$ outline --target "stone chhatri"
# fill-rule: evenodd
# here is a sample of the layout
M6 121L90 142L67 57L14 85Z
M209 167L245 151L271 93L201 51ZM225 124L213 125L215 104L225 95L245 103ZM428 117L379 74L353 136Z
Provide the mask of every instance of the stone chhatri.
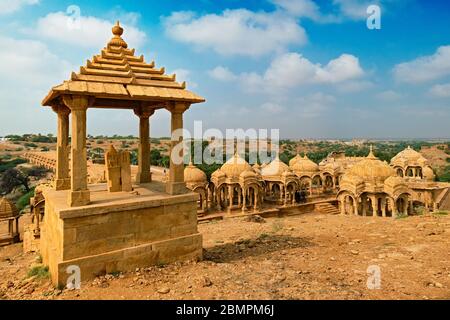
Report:
M48 265L54 284L65 284L68 276L66 270L69 265L80 266L82 280L87 280L100 273L129 270L138 267L189 259L200 259L202 255L202 236L198 233L196 206L197 195L187 190L183 175L184 165L170 158L169 180L164 184L152 181L150 171L150 118L157 109L167 109L171 114L171 152L184 138L176 134L183 128L183 114L192 104L205 101L203 98L187 90L185 84L176 82L175 76L166 76L164 68L156 69L154 63L146 63L143 56L137 57L134 49L130 49L122 36L123 30L118 22L112 29L113 37L104 49L81 67L79 73L72 73L71 79L51 89L41 104L51 107L58 115L58 130L56 160L56 181L55 188L44 191L45 209L41 232L40 249L44 264ZM128 152L118 152L112 148L106 157L109 186L104 184L88 185L86 135L87 108L128 109L139 118L139 143L138 170L134 187L136 192L107 192L112 191L131 191L130 157ZM69 117L71 124L71 138L69 142Z

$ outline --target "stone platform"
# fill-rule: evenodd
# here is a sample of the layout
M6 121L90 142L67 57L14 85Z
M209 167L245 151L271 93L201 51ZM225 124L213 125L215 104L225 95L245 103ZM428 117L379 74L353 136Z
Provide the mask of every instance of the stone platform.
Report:
M45 264L49 267L54 284L65 285L69 275L66 271L69 266L74 265L81 268L81 281L92 279L98 275L119 271L132 270L139 267L192 259L202 259L202 236L198 233L196 208L197 194L193 193L172 196L164 193L165 184L158 182L152 182L134 187L134 192L124 192L108 193L106 184L102 184L89 186L91 199L91 204L80 207L69 207L67 203L68 191L45 190L44 195L46 202L44 220L41 230L41 253Z

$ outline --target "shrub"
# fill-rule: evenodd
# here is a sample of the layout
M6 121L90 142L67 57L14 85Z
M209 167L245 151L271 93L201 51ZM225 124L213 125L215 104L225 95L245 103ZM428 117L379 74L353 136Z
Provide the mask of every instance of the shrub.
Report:
M49 268L46 266L40 265L32 267L28 272L27 275L28 278L32 277L36 277L38 279L44 279L49 278L50 274L49 272Z
M20 211L22 211L25 207L29 205L30 201L30 200L34 195L34 188L31 189L31 190L23 195L17 200L16 205L17 209Z
M26 148L27 147L32 148L36 148L39 146L34 143L28 143L28 142L24 144Z

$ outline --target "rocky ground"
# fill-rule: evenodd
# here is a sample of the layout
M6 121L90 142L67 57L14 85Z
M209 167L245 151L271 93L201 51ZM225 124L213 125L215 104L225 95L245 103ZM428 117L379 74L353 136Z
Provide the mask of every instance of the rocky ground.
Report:
M322 299L450 299L450 215L433 215L410 217L399 219L308 214L293 217L269 218L262 221L247 221L241 218L203 224L198 227L204 236L204 261L184 263L140 269L128 273L108 275L83 283L80 290L59 290L53 287L43 273L31 277L27 274L31 267L39 262L39 255L21 253L21 244L0 248L0 299ZM378 266L381 271L381 289L367 289L368 267Z

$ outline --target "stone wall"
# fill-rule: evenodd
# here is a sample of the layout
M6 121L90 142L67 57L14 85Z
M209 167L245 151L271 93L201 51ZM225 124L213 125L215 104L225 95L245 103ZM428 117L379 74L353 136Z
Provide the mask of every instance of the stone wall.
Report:
M152 202L123 204L120 209L116 207L92 206L89 211L64 210L55 210L52 204L52 196L46 196L46 211L41 236L41 251L44 261L49 267L54 284L65 284L68 276L66 270L68 266L75 265L80 267L82 281L91 279L98 275L118 271L132 270L137 267L168 263L181 260L198 259L202 257L202 236L198 233L195 194L189 194Z

